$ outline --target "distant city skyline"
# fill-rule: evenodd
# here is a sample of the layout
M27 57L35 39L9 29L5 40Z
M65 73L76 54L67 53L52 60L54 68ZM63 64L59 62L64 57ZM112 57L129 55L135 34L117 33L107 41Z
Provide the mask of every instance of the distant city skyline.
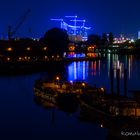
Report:
M140 0L81 0L54 0L50 1L46 0L35 0L37 1L29 0L20 0L22 1L16 0L5 0L0 2L0 37L2 36L7 37L8 27L10 25L15 28L16 24L20 21L20 19L28 9L31 9L31 13L27 17L21 26L16 32L15 36L24 37L37 37L39 38L43 36L46 31L54 27L60 27L61 24L50 21L50 19L55 17L60 18L66 15L76 15L81 18L86 19L87 21L86 25L92 27L91 33L98 34L107 33L111 32L116 35L123 34L129 37L133 37L137 38L140 27L140 21L139 10Z

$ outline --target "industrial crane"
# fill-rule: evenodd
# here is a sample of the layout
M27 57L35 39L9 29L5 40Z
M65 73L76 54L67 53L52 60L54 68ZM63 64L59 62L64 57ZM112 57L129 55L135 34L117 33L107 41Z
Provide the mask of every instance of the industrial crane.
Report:
M20 17L20 20L17 24L13 30L11 25L9 25L8 30L8 39L11 40L12 36L16 34L17 31L23 23L27 17L28 15L31 11L32 10L28 9L23 16Z

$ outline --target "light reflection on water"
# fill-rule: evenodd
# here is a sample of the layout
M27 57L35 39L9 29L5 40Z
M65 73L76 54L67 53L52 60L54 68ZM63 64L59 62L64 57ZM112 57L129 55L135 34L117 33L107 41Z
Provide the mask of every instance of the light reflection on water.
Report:
M88 63L90 62L86 62L84 61L82 62L74 62L68 66L68 78L69 82L71 79L72 81L77 80L85 80L86 79L88 75L88 70L87 72L88 68Z
M92 85L102 86L106 88L109 93L110 91L110 69L113 69L114 71L114 88L116 88L117 69L120 69L120 88L121 94L123 93L124 75L124 70L127 69L127 74L128 90L130 90L139 89L139 85L136 83L140 83L140 76L139 72L140 66L139 59L135 59L135 57L131 55L129 56L121 56L108 54L107 56L107 60L103 60L91 61L90 62L86 61L80 62L74 62L69 65L67 69L68 77L66 78L70 81L71 80L83 80L87 82ZM128 94L130 94L129 91Z

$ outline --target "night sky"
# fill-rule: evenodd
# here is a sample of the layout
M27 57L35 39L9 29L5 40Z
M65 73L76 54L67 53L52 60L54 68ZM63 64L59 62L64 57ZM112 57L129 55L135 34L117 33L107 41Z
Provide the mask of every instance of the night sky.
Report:
M57 22L50 21L50 18L62 18L66 15L76 15L80 18L84 18L88 21L86 24L87 26L91 26L92 28L91 32L94 33L100 34L103 32L112 32L116 35L123 33L127 35L128 36L136 37L137 35L138 30L140 30L140 16L139 12L140 0L2 0L0 4L0 38L3 34L5 38L7 35L8 25L12 25L14 28L18 22L20 17L28 10L26 9L31 9L31 12L27 17L25 21L19 29L16 34L16 36L25 37L40 37L49 29L55 26L59 27L59 23Z

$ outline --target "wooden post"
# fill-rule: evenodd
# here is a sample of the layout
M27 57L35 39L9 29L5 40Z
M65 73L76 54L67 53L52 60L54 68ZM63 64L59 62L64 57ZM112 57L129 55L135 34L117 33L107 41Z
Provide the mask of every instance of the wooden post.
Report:
M120 69L117 69L117 97L121 96L120 95Z
M127 97L127 69L125 69L124 72L124 97Z
M111 81L110 79L111 92L112 97L114 94L114 69L110 69L110 75Z

